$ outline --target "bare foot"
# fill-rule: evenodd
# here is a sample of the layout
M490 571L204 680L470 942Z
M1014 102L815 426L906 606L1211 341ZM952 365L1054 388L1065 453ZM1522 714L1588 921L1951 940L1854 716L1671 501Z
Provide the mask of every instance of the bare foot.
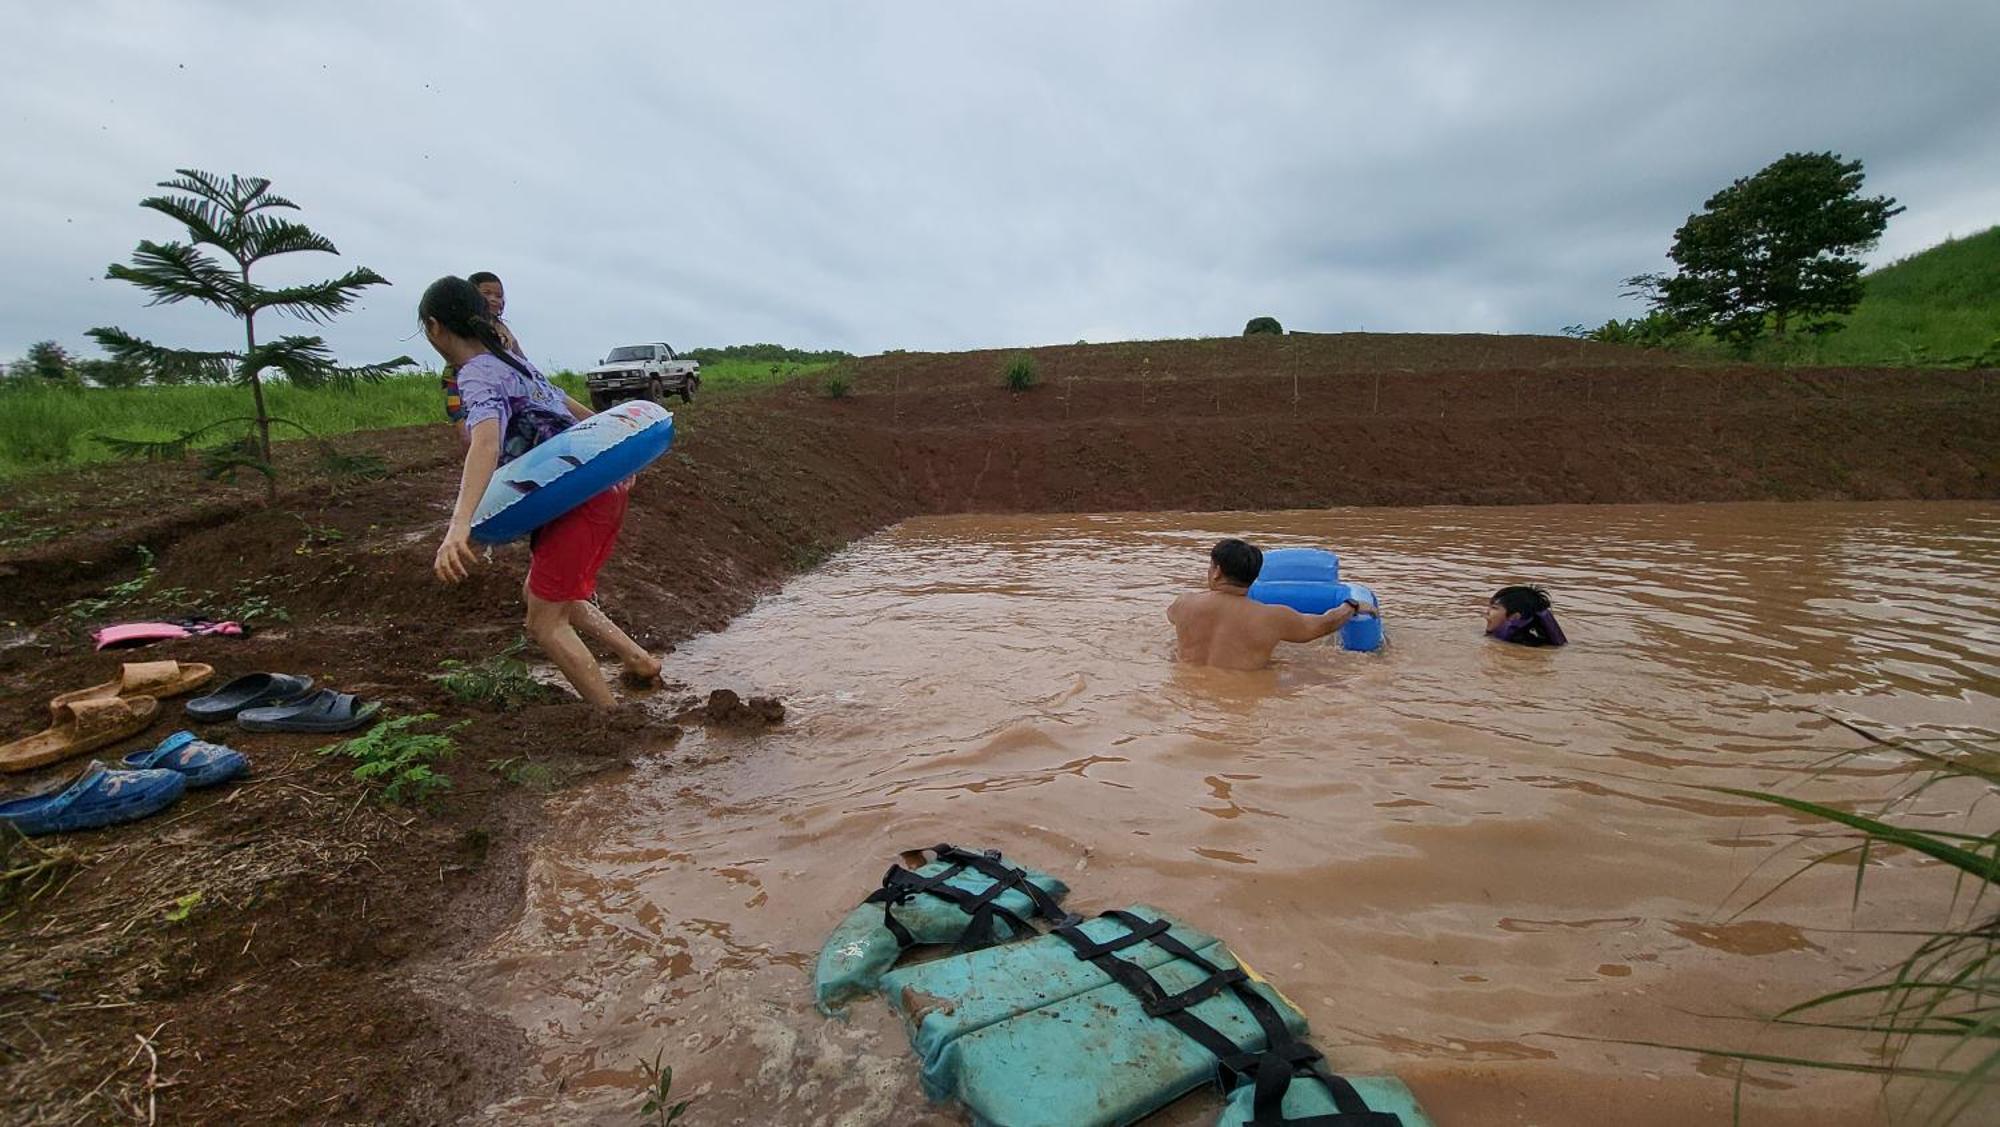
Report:
M655 688L660 686L662 663L659 658L648 655L643 662L628 662L623 664L620 676L623 683L633 688Z

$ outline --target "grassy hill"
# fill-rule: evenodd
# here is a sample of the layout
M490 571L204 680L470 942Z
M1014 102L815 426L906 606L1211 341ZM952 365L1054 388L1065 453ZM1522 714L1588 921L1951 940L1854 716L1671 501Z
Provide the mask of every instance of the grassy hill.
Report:
M1865 275L1866 295L1841 330L1815 341L1767 342L1759 358L1837 366L1946 364L2000 349L2000 226L1965 238L1950 240Z
M1867 274L1865 300L1847 320L1845 328L1821 344L1820 360L1831 363L1864 363L1892 359L1901 362L1933 362L1983 353L2000 338L2000 225L1973 236L1951 240Z

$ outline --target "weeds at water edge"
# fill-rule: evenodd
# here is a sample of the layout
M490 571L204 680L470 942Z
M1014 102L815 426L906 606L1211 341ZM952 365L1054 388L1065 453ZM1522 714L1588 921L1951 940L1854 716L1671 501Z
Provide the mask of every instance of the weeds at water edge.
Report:
M639 1112L641 1123L650 1124L654 1127L669 1127L681 1119L692 1100L683 1100L669 1105L673 1079L673 1069L671 1065L662 1066L660 1062L664 1052L664 1046L650 1063L642 1058L638 1061L645 1074L645 1081L640 1090L645 1099Z
M549 766L535 762L527 756L511 756L488 764L486 769L508 783L532 790L545 790L555 783L555 773Z
M1844 828L1845 846L1819 855L1755 898L1737 914L1751 910L1805 872L1827 863L1854 865L1853 903L1859 904L1871 854L1884 849L1907 850L1937 861L1956 873L1953 893L1937 926L1911 934L1916 945L1901 962L1862 985L1826 993L1786 1007L1768 1019L1774 1025L1872 1034L1878 1063L1754 1053L1704 1047L1631 1042L1723 1056L1738 1061L1736 1122L1742 1122L1743 1065L1758 1063L1875 1075L1885 1086L1900 1079L1926 1082L1911 1099L1909 1121L1951 1125L1990 1101L2000 1083L2000 906L2000 817L1994 816L2000 796L2000 741L1955 737L1886 738L1830 713L1827 718L1866 739L1871 747L1837 754L1819 765L1819 774L1862 755L1892 750L1920 769L1912 782L1868 815L1781 794L1723 786L1700 789L1766 803ZM1915 800L1934 788L1955 783L1970 790L1962 831L1913 824Z

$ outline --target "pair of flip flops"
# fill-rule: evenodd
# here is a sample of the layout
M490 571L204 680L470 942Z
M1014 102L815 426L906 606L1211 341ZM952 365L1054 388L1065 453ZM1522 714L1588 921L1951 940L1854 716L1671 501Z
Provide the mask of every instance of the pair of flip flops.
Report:
M239 727L249 731L272 732L340 733L363 727L372 722L382 706L377 702L362 702L352 694L315 688L311 677L269 673L255 673L236 678L209 695L189 701L185 709L190 720L202 723L219 723L234 719Z
M41 767L115 743L143 731L159 713L159 699L181 695L198 688L214 677L214 668L206 664L165 661L125 663L118 677L94 686L61 694L50 701L51 726L42 732L0 746L0 772L17 772Z
M156 622L118 624L102 628L92 634L96 650L142 646L153 642L202 635L242 636L248 632L240 623L198 617Z
M199 740L194 733L183 729L156 746L124 757L118 770L95 760L68 784L42 794L0 802L0 821L29 836L99 828L137 820L159 812L177 800L185 791L218 785L244 773L249 766L245 755L233 749Z

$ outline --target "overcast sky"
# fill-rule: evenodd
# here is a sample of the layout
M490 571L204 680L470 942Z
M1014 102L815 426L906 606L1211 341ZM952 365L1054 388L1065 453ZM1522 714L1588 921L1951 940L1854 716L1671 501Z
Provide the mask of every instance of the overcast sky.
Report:
M393 281L326 332L345 362L427 352L410 333L420 290L436 276L491 268L508 282L510 323L543 366L578 366L617 344L662 339L681 347L764 341L865 352L1231 334L1256 314L1310 330L1542 332L1638 311L1617 296L1621 276L1663 268L1672 230L1711 193L1790 150L1833 150L1866 161L1869 189L1903 202L1874 263L2000 223L2000 5L1995 0L1453 3L790 3L102 2L67 0L0 7L6 98L0 108L0 359L47 337L90 353L85 328L115 324L173 345L228 346L233 323L192 305L146 311L140 291L102 276L142 238L173 239L178 228L135 203L178 166L267 176L344 255L277 259L261 277L283 283L367 264Z

